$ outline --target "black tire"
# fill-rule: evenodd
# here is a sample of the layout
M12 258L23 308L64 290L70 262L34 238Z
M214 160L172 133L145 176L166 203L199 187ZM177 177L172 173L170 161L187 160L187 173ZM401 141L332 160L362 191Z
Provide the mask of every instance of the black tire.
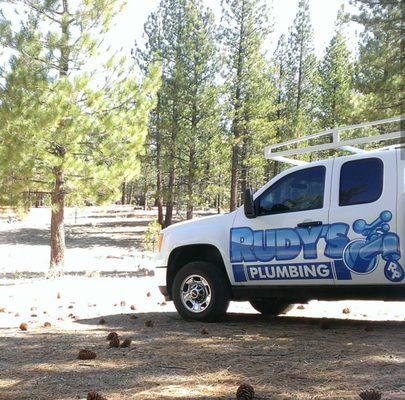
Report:
M224 274L216 265L206 262L191 262L182 267L176 275L174 279L172 290L172 297L176 308L178 312L184 319L189 320L212 322L221 320L225 315L229 305L230 295L230 288L228 280ZM211 296L209 303L203 311L197 312L193 312L189 310L182 300L182 293L188 286L182 286L185 280L194 275L200 276L205 279L209 286Z
M288 303L270 299L260 299L258 300L251 300L250 303L254 309L261 313L265 315L276 316L280 314L285 314L293 308L293 305Z

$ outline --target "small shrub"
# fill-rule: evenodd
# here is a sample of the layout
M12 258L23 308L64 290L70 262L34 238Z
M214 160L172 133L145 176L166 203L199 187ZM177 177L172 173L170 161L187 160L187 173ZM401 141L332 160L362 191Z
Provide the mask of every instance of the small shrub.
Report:
M160 224L156 221L151 221L148 225L147 229L143 237L143 243L145 250L149 251L153 251L153 252L157 250L158 238L161 228Z

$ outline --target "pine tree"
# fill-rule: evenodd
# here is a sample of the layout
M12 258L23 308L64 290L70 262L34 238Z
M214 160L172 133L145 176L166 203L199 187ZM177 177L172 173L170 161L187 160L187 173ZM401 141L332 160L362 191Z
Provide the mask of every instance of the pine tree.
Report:
M0 116L3 123L0 129L0 188L13 194L14 201L26 191L50 193L52 207L51 226L51 250L50 269L57 270L63 269L65 244L64 225L64 211L66 202L70 204L93 200L104 201L118 195L122 179L129 180L139 172L139 157L146 135L149 110L153 105L153 95L158 84L158 67L154 66L142 86L138 85L134 70L121 59L112 58L104 64L101 72L105 77L105 82L99 84L94 75L100 70L91 71L85 66L97 53L97 49L115 14L120 11L122 2L117 0L103 0L96 2L81 1L74 4L66 0L23 0L12 2L29 14L18 33L14 34L9 21L3 19L0 24L2 44L13 49L15 55L12 59L5 86L1 92Z
M383 0L352 0L359 7L359 13L352 16L353 20L365 26L361 38L358 62L356 66L356 87L365 97L365 103L364 107L367 114L367 119L376 119L401 114L403 102L403 67L402 63L403 55L403 22L404 2L400 0L387 1Z
M313 32L310 19L309 6L309 0L300 0L298 6L298 10L292 26L290 29L288 43L288 54L287 77L286 87L287 93L287 113L288 127L287 131L290 135L299 136L316 129L316 112L319 100L318 85L317 62L313 47Z
M205 9L200 0L187 1L183 0L162 0L157 11L150 16L145 27L147 43L146 48L137 52L138 62L146 66L157 57L162 61L162 86L159 92L157 105L152 114L150 129L151 142L153 151L156 155L156 182L159 213L158 221L163 227L172 224L174 206L183 202L187 204L187 218L192 218L194 206L199 197L196 193L196 183L202 179L201 172L205 171L207 150L212 136L218 133L219 117L217 106L217 97L215 81L218 67L215 43L215 27L212 13ZM166 204L166 212L163 218L162 197Z
M250 172L259 168L262 173L251 175L257 179L263 180L263 163L262 148L272 135L269 125L269 117L272 110L273 101L268 69L262 51L263 44L268 34L268 27L267 10L264 3L259 0L224 0L223 5L223 26L222 35L227 63L225 74L226 80L225 89L227 96L227 115L232 147L230 210L235 210L238 204L239 186L242 193L246 187Z
M320 113L321 126L323 129L330 128L349 123L353 112L353 99L352 64L350 58L350 53L347 47L343 29L344 20L343 15L343 10L340 10L337 19L335 33L326 49L324 57L320 65L320 90L321 94Z

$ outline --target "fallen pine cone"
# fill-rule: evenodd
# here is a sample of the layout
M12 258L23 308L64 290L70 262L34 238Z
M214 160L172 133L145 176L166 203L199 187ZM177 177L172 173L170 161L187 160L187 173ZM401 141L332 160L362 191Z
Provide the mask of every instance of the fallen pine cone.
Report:
M24 322L22 323L21 323L19 327L21 329L19 330L26 331L28 330L28 324Z
M45 327L43 328L50 328L51 327L51 323L49 322L45 322L43 326Z
M236 399L239 400L252 400L254 397L254 393L255 395L254 389L251 385L247 384L243 384L239 386L236 393Z
M350 312L351 312L349 308L344 308L342 311L343 314L350 314Z
M206 335L210 334L209 333L207 329L206 328L202 328L201 333L201 334Z
M147 292L146 296L149 297L151 297L151 292Z
M154 326L154 322L150 320L146 320L145 322L145 326L148 327L152 327Z
M121 343L120 347L122 348L126 348L131 346L132 340L133 339L127 338Z
M95 359L97 355L96 354L94 351L87 349L82 349L79 351L78 358L78 359L83 360L90 360Z
M320 328L325 330L330 328L330 324L328 320L326 318L322 318L319 324Z
M110 332L107 337L106 340L111 341L111 340L116 338L117 340L119 336L118 335L116 332Z
M360 393L359 396L362 400L379 400L382 398L382 394L378 391L373 389L371 390L367 390Z
M306 309L305 308L304 305L299 305L297 308L297 309L302 310Z
M5 313L6 312L6 308L4 307L0 307L0 313Z
M136 310L136 307L133 303L130 307L131 310L134 311Z
M109 347L112 348L116 348L120 347L120 341L118 337L114 337L116 338L111 339L109 343Z
M107 400L107 399L95 391L93 390L88 391L87 400Z

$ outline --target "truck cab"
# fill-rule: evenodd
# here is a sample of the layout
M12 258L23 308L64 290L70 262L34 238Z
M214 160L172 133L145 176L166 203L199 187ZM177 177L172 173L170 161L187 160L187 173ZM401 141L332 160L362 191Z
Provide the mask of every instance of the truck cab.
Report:
M315 300L367 299L380 300L401 300L405 298L405 214L405 148L392 147L381 151L361 151L357 154L297 165L280 173L254 194L249 189L245 195L244 205L231 213L176 224L162 231L156 271L160 280L160 290L168 300L173 300L180 315L187 319L205 321L218 320L225 314L230 301L250 301L253 307L261 313L275 315L286 312L293 303Z

